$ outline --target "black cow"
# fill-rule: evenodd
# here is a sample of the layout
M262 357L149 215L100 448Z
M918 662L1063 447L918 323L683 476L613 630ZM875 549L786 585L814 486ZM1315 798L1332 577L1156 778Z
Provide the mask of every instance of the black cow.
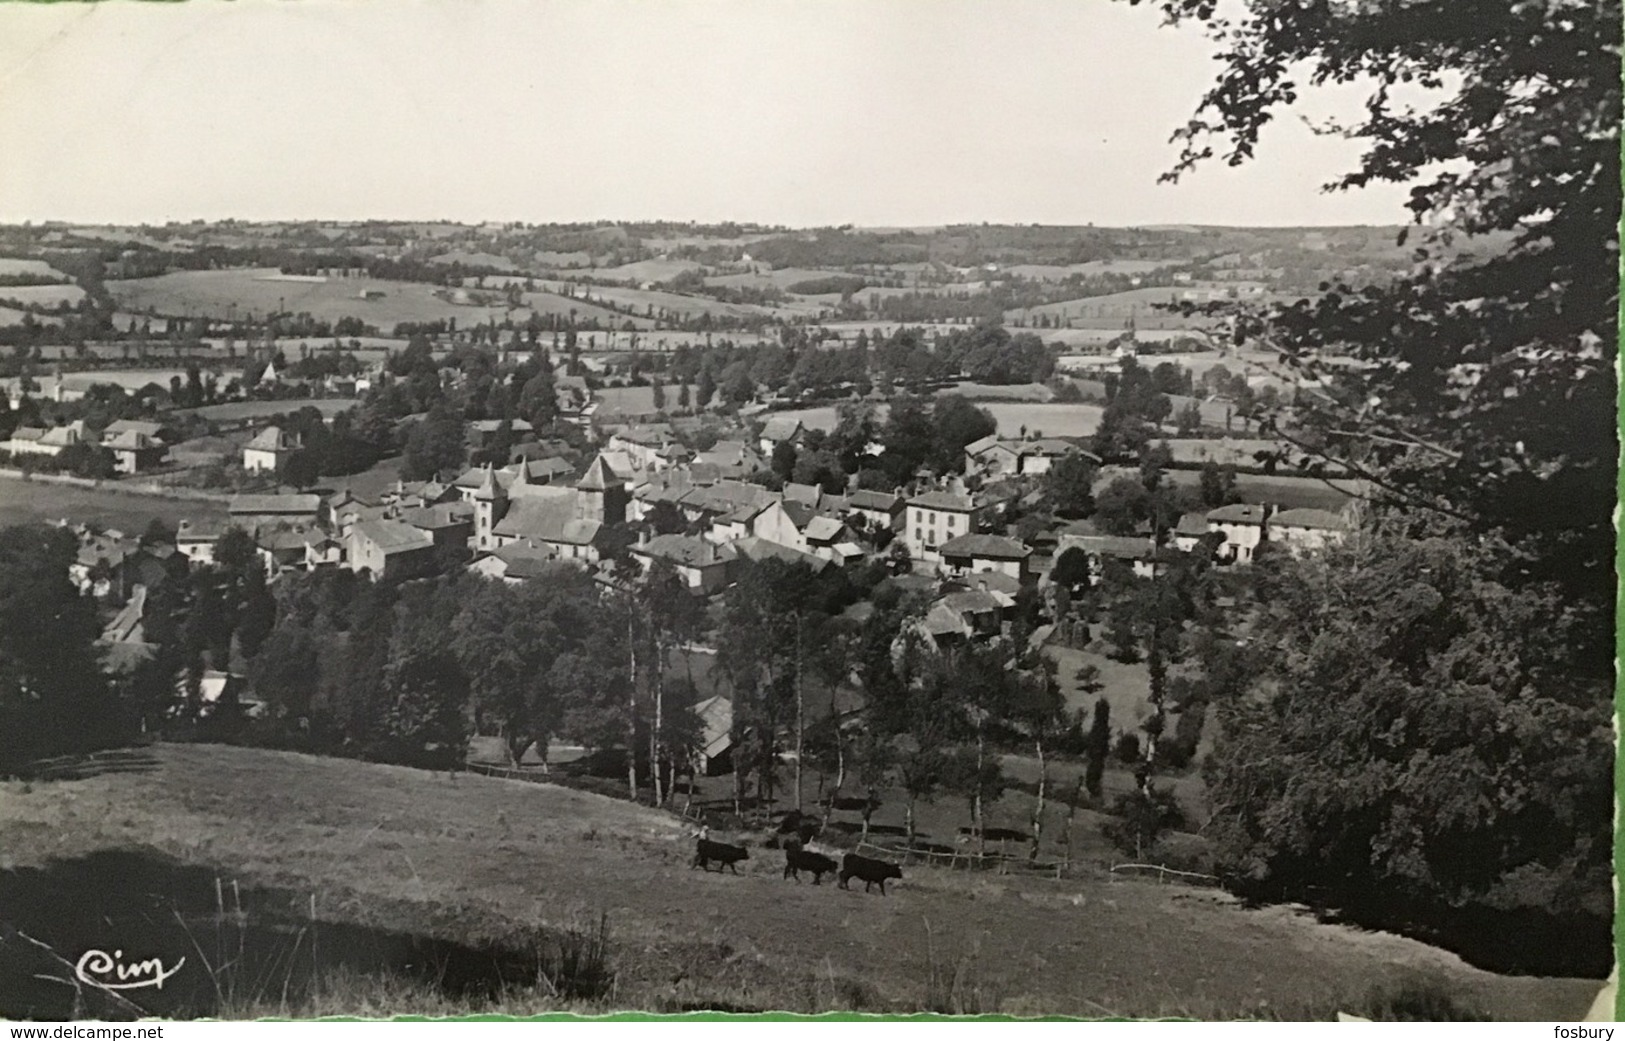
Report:
M890 878L900 879L903 877L899 866L891 863L854 854L850 852L843 857L838 878L838 885L844 889L848 888L848 880L855 877L865 882L865 891L870 892L872 884L879 883L881 895L885 896L885 881Z
M709 871L709 862L714 861L719 863L718 872L725 865L733 874L739 874L734 866L738 861L749 859L748 851L743 847L717 842L701 837L697 842L696 854L690 868L699 867L703 870Z
M793 844L786 844L786 864L783 877L792 878L799 882L799 872L804 871L812 873L814 877L814 885L820 885L823 873L836 873L837 863L831 857L818 853L804 850Z

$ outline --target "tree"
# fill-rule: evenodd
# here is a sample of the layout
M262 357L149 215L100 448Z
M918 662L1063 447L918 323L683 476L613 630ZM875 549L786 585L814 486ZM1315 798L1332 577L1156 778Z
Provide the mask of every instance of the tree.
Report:
M1088 587L1091 579L1091 569L1087 554L1081 549L1074 546L1063 551L1057 558L1051 573L1051 580L1058 585L1074 590Z
M1185 403L1175 415L1175 422L1179 435L1188 437L1192 436L1199 432L1202 426L1203 419L1199 403L1193 400Z
M666 404L666 398L665 389L662 383L657 379L652 382L652 405L655 411L660 412L664 411Z
M1309 556L1274 555L1264 559L1250 641L1274 652L1253 656L1245 694L1217 703L1221 731L1205 772L1215 811L1211 827L1222 865L1250 890L1275 896L1324 886L1328 897L1366 920L1390 920L1397 902L1411 921L1444 925L1474 915L1484 924L1521 907L1577 924L1605 946L1611 913L1611 730L1606 684L1576 669L1575 617L1563 609L1557 589L1512 588L1497 580L1512 554L1508 547L1438 538L1414 539L1379 530Z
M1228 465L1222 466L1209 459L1201 467L1199 482L1200 495L1203 506L1209 509L1213 509L1239 501L1236 489L1236 475L1234 467Z
M931 410L933 433L932 445L927 460L938 473L961 472L965 464L965 446L997 432L997 423L989 412L957 394L945 394L936 397Z
M716 388L716 380L709 368L702 368L697 378L695 390L694 407L701 410L705 409L710 403L715 394Z
M1043 494L1053 510L1062 517L1073 519L1088 517L1094 510L1093 488L1097 469L1090 460L1081 454L1074 453L1064 456L1055 462L1043 477Z
M378 722L376 752L387 761L431 768L454 769L465 760L471 732L468 716L469 687L467 678L451 655L442 650L407 650L403 650L386 668L382 682L387 701L383 716Z
M80 596L67 574L77 549L71 531L42 526L0 528L0 771L7 771L40 757L88 750L121 740L130 730L99 670L95 642L100 632L93 600Z
M435 405L424 420L414 425L407 439L401 476L408 480L421 480L432 479L440 474L460 471L466 459L465 437L462 420L455 411L442 402Z
M1119 536L1128 536L1138 533L1150 516L1151 496L1142 482L1126 477L1116 477L1102 490L1096 501L1094 515L1096 521L1106 533Z
M1612 668L1616 389L1613 373L1619 338L1618 279L1596 275L1618 269L1618 217L1621 207L1619 0L1579 5L1491 4L1467 20L1443 8L1377 4L1298 6L1234 17L1204 0L1134 0L1156 4L1172 19L1197 22L1221 43L1219 76L1179 136L1185 148L1169 179L1215 156L1235 165L1253 158L1262 126L1296 101L1300 73L1315 82L1357 84L1367 98L1363 119L1324 129L1365 144L1357 164L1328 187L1339 190L1383 182L1407 185L1420 240L1414 272L1383 286L1333 285L1315 299L1236 315L1235 338L1275 348L1300 373L1329 380L1320 392L1299 390L1299 424L1327 434L1321 444L1297 438L1307 458L1337 462L1377 481L1383 499L1448 517L1474 536L1502 529L1523 548L1527 582L1557 581L1585 616L1586 669L1600 676ZM1436 90L1439 103L1414 107L1400 98L1405 83ZM1357 373L1331 373L1319 359L1330 352L1360 361ZM1498 237L1498 248L1462 250L1464 237Z
M314 485L320 476L318 460L315 452L308 450L299 450L289 456L282 472L282 476L286 483L296 488L306 488Z
M1086 740L1086 757L1085 784L1090 795L1098 800L1101 796L1104 770L1110 751L1110 703L1102 696L1095 703L1091 727Z
M251 662L248 679L251 687L279 717L296 719L310 714L319 679L319 670L316 643L310 631L296 623L274 629Z

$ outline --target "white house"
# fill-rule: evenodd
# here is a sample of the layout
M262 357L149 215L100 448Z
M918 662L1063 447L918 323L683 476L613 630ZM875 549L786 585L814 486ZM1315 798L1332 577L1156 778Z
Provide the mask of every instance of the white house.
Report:
M1218 551L1221 558L1237 563L1250 563L1258 547L1263 541L1269 510L1266 506L1247 504L1234 504L1211 510L1206 516L1209 531L1223 533L1225 541Z
M1296 553L1311 551L1342 540L1351 528L1347 519L1339 514L1319 509L1301 508L1280 511L1269 518L1269 537Z
M293 453L299 449L298 441L287 432L276 426L269 426L257 434L245 446L243 452L243 469L248 472L261 472L280 473Z

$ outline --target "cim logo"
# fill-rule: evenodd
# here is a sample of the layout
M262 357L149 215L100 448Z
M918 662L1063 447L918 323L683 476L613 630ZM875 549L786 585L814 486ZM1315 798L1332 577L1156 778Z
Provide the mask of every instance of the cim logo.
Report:
M113 990L125 990L151 987L161 989L165 981L175 975L185 963L184 956L167 970L159 958L151 958L128 964L123 962L123 950L116 950L110 955L104 951L93 949L85 952L79 959L75 967L75 973L82 982L101 988Z

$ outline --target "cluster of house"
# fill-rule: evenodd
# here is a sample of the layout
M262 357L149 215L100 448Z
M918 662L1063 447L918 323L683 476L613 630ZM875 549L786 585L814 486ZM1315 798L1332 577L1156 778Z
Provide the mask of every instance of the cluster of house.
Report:
M67 424L47 428L17 427L9 439L0 442L0 450L14 457L31 456L54 458L71 446L88 443L105 449L112 455L115 473L133 474L154 469L162 465L168 453L168 446L162 436L163 424L149 421L117 420L109 424L98 437L81 419Z
M1344 538L1353 525L1347 513L1314 508L1275 509L1268 505L1233 504L1202 512L1185 513L1172 531L1173 550L1189 553L1206 543L1218 561L1235 564L1250 564L1261 545L1268 541L1296 553L1321 547ZM1160 551L1149 532L1134 536L1117 536L1099 533L1091 522L1085 521L1064 527L1056 534L1056 556L1073 548L1085 553L1095 574L1106 568L1108 560L1119 562L1140 577L1153 577Z

